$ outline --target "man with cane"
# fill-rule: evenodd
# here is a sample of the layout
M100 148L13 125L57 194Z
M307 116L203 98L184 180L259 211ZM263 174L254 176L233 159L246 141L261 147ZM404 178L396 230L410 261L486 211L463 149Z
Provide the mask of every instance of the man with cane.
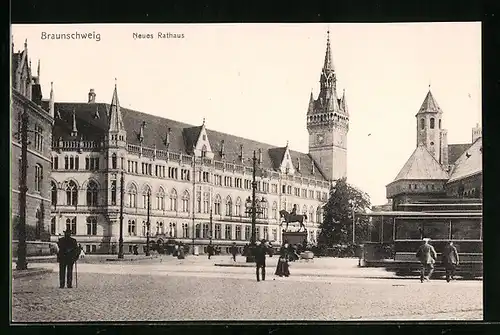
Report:
M64 237L60 238L58 242L58 246L59 250L58 252L57 259L59 263L59 270L60 288L65 288L65 278L66 280L67 288L72 288L73 268L73 264L75 264L75 271L76 269L76 262L79 256L79 248L76 240L70 236L71 232L68 228L64 233Z

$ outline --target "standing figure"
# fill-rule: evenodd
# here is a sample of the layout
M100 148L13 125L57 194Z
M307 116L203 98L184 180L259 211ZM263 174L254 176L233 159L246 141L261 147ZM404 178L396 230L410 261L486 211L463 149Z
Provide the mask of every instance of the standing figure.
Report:
M233 246L232 244L230 251L234 262L236 262L236 257L237 251L236 242L233 242Z
M430 238L424 238L423 240L424 242L417 251L416 256L419 261L420 261L421 265L421 272L420 281L423 282L424 280L429 281L432 274L434 270L434 266L435 260L437 256L436 252L433 246L429 244ZM426 277L425 274L426 270L428 270L428 274Z
M256 246L254 250L254 254L256 266L256 273L257 281L259 282L260 280L259 275L260 275L259 271L261 268L262 276L262 280L265 281L265 277L266 271L265 272L266 264L266 255L268 252L268 248L266 244L266 240L263 239L260 244L261 245Z
M208 258L209 259L211 259L211 255L212 257L214 253L214 248L212 244L211 245L211 241L207 248Z
M64 236L58 240L58 246L59 250L57 256L57 260L59 263L59 270L60 288L65 288L65 279L68 288L72 288L73 270L73 265L78 259L80 251L76 239L71 237L71 231L68 229L64 231Z
M283 245L280 249L280 255L275 273L275 275L277 275L280 277L284 276L287 277L290 275L288 261L289 263L289 249L288 242L286 241L285 240Z
M79 258L82 259L85 257L85 253L82 246L80 245L82 244L78 244L79 252Z
M454 246L452 241L449 241L447 246L444 249L442 255L442 261L446 271L446 281L449 282L454 279L455 270L459 263L459 256L456 247Z

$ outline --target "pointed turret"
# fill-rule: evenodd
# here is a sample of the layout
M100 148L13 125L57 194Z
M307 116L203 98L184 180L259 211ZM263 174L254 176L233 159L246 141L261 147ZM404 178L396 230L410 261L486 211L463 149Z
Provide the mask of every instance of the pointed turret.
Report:
M314 112L314 100L313 93L311 90L309 103L308 107L308 111L307 114L313 114Z
M77 136L78 134L78 132L76 122L76 113L75 109L73 109L72 118L72 127L71 136Z
M51 83L51 87L49 101L49 113L54 119L55 115L54 109L55 103L54 96L53 83L52 81Z
M124 130L124 128L120 106L117 92L117 88L116 77L115 80L115 84L109 115L109 126L108 131L111 132L118 132Z
M328 71L335 71L334 66L332 60L331 49L330 42L329 29L327 32L327 45L326 52L325 56L323 69L325 72Z
M348 116L349 116L348 107L346 101L345 89L343 89L343 93L341 101L341 110Z
M144 130L146 122L144 120L141 125L139 135L138 137L140 142L142 143L144 139Z
M430 88L417 114L428 113L438 113L442 112L440 108L432 94Z

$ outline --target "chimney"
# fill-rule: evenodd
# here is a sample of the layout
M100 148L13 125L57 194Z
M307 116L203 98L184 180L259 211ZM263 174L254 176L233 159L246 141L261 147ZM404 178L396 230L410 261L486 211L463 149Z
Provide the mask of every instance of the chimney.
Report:
M300 171L300 167L301 169L300 162L300 157L297 157L297 171L301 172Z
M171 128L168 128L167 131L166 136L164 142L165 145L168 149L170 142L170 138Z
M139 133L138 138L141 143L141 145L144 139L144 130L146 122L144 121L143 121L140 128L140 132Z
M315 174L315 166L314 161L311 161L312 167L312 171L311 171L314 176Z
M475 128L472 129L472 143L474 143L477 139L482 137L482 129L479 125L479 123L477 123Z
M89 93L88 94L88 103L95 103L96 94L95 93L94 89L90 89Z
M221 147L220 154L222 159L225 159L225 147L224 142L225 144L224 140L221 140Z
M262 162L262 151L259 147L258 154L259 152L258 159L258 164L261 164Z
M243 162L243 144L240 144L240 161Z

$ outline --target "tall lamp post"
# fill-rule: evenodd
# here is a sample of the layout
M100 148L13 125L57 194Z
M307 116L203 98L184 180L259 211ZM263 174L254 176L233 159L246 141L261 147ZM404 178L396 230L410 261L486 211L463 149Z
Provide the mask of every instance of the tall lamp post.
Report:
M213 220L212 207L210 210L210 214L209 218L210 222L210 244L212 244L213 230Z
M18 259L16 265L16 270L27 270L26 251L26 207L27 183L26 184L27 176L27 149L28 141L27 137L28 129L28 116L25 110L21 117L22 118L21 133L21 165L20 188L20 219L18 223Z
M145 251L146 256L150 256L150 247L149 243L150 233L150 198L151 192L148 188L147 197L147 213L146 232L146 253Z
M124 172L122 169L121 173L120 182L120 218L119 216L120 223L120 227L119 232L120 234L119 239L118 256L119 260L124 258L123 247L123 219L124 199Z
M246 201L246 213L251 214L251 221L252 225L251 232L251 240L249 249L246 258L246 262L255 262L253 251L256 245L256 220L257 214L263 213L263 205L265 201L263 197L259 204L257 203L256 198L256 191L257 187L256 176L257 160L256 153L257 152L253 151L253 155L252 162L253 160L252 183L252 198L248 197Z

